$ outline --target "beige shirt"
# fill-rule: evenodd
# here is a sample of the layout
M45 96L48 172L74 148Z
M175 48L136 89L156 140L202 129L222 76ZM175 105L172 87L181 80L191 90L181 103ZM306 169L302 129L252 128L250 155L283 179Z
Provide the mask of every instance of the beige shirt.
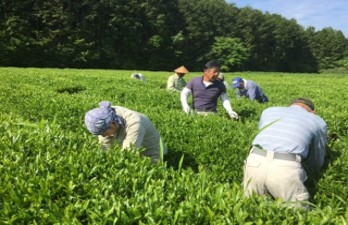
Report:
M182 91L182 90L186 85L186 81L182 78L184 77L178 78L180 77L176 74L174 74L168 78L167 83L167 89L171 91Z
M125 120L125 127L121 128L118 133L112 136L107 137L99 136L99 141L102 145L103 150L109 149L113 145L115 140L122 145L122 149L128 149L133 146L137 149L141 147L145 147L145 151L141 154L151 157L153 162L157 162L160 158L161 144L163 147L163 154L167 154L167 150L165 145L162 141L159 133L150 120L147 116L138 112L130 110L126 108L119 106L111 106L116 109L116 114L121 117Z

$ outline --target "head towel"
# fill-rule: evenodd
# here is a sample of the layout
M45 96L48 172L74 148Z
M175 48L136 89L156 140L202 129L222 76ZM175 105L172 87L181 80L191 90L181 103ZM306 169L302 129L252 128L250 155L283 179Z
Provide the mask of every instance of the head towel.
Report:
M125 123L124 122L122 118L116 115L116 113L115 109L111 107L111 102L107 101L103 101L99 103L100 107L98 108L93 109L87 112L85 116L85 123L87 127L87 128L90 132L91 133L95 135L101 135L108 129L112 122L112 121L116 121L119 124L123 125Z

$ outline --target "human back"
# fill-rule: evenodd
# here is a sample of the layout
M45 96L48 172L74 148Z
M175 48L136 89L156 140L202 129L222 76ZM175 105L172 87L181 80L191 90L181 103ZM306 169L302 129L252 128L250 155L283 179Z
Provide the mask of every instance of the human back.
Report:
M326 124L320 117L312 113L308 112L299 106L295 105L288 107L271 107L263 111L259 124L260 132L255 138L253 142L254 145L260 145L264 148L270 151L298 154L305 158L308 154L308 149L318 129L322 129Z
M313 175L312 171L318 172L323 165L326 153L327 139L327 126L325 121L316 114L313 102L311 100L303 98L297 98L292 101L288 107L272 107L265 109L262 113L259 124L259 132L253 141L251 149L245 164L243 183L246 196L256 193L262 195L270 195L274 198L281 198L290 202L296 206L306 207L305 202L309 200L310 196L305 184L308 177Z
M151 157L152 162L156 163L163 158L162 156L166 154L167 150L166 146L162 140L159 133L148 117L143 114L121 106L112 106L111 102L107 101L102 101L99 108L95 108L88 111L85 116L85 125L89 132L94 135L98 135L99 142L103 150L109 150L114 144L116 142L121 145L123 150L130 149L142 149L141 153L142 155Z
M125 125L124 130L121 130L120 134L117 139L122 145L124 149L134 146L135 148L144 147L145 149L143 155L154 157L152 156L159 156L160 152L160 134L147 116L143 114L126 108L121 106L113 106L119 116L120 116L126 121Z

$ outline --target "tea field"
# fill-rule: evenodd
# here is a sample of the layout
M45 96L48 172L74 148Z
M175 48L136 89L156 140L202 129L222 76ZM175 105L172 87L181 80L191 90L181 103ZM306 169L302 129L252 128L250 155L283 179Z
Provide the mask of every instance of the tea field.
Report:
M225 73L228 83L236 75L253 80L260 84L271 101L265 105L243 99L237 99L233 89L228 90L233 108L240 116L239 121L230 120L220 101L219 114L215 116L186 115L181 108L180 93L171 93L166 90L166 80L173 72L60 69L14 68L0 68L0 224L200 224L347 224L348 218L348 118L347 90L348 75L330 74L298 74L249 72L237 73ZM289 207L286 202L260 196L244 197L242 186L243 164L257 130L259 118L264 109L271 106L286 105L295 97L310 97L315 104L317 113L329 124L329 149L324 167L319 175L306 182L312 196L309 211ZM107 99L115 105L121 105L148 115L158 129L170 152L169 160L155 165L135 151L122 151L118 145L106 153L100 149L97 138L89 134L84 125L84 115L89 109L97 107L99 102ZM146 76L146 82L131 79L130 74L140 72ZM202 73L196 72L185 76L186 81Z

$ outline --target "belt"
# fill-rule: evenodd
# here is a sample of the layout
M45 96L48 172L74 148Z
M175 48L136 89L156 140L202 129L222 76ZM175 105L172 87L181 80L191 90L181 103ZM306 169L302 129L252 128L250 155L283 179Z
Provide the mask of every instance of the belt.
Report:
M209 115L216 115L217 113L218 112L210 111L196 111L197 114L202 115L208 116Z
M292 161L296 161L301 162L301 157L295 154L288 153L272 152L274 154L273 157L275 159L285 160ZM268 155L266 154L270 154L271 151L268 151L257 146L253 146L253 148L251 150L251 154L254 154L266 157Z

